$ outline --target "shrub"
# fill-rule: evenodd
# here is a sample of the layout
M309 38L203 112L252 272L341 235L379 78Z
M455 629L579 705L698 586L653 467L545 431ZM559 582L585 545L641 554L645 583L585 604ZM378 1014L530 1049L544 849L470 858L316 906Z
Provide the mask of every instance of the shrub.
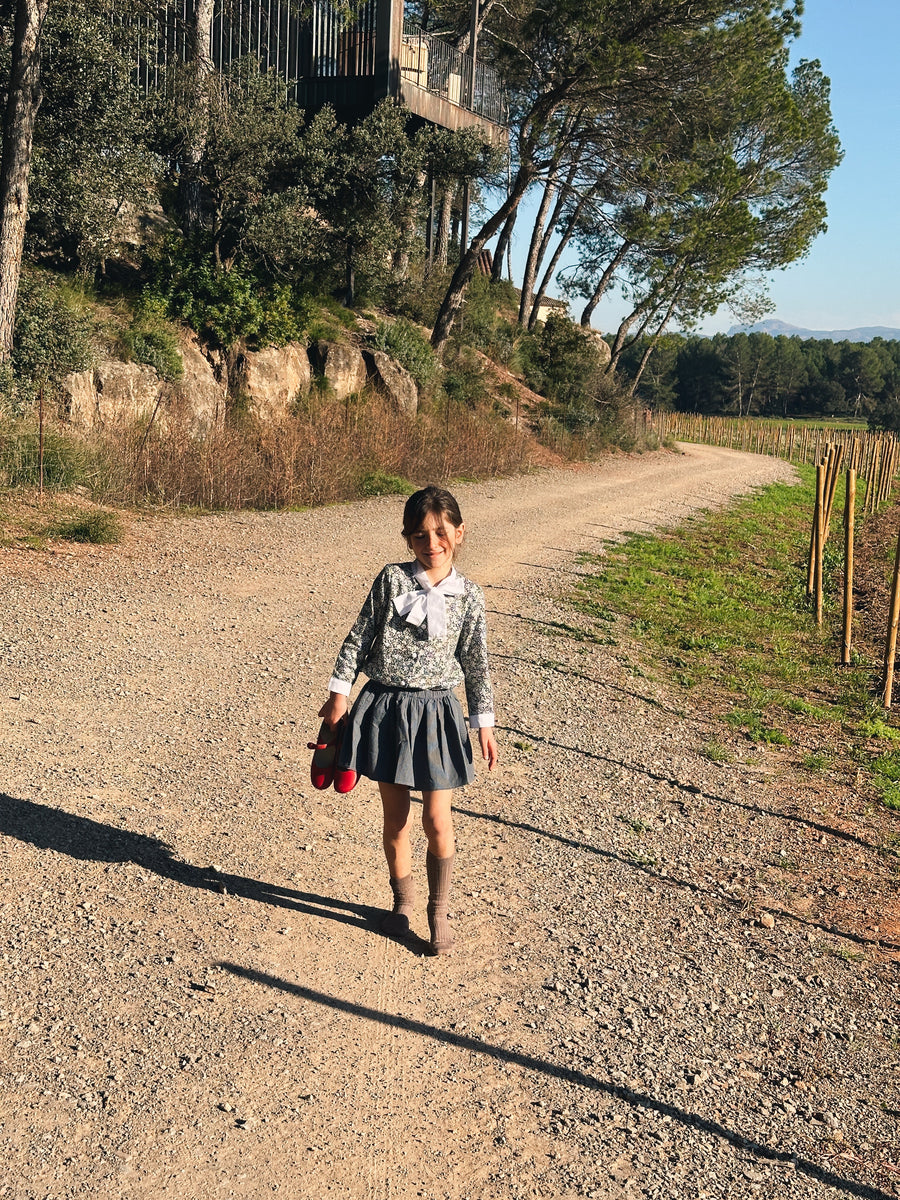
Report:
M288 284L266 282L240 263L226 270L218 266L209 252L174 236L166 241L146 262L153 281L149 290L148 301L170 316L188 324L205 338L227 349L239 341L249 341L257 345L280 345L303 338L316 315L316 307L328 306L330 315L341 324L354 323L353 314L336 316L327 301L311 302L310 298L292 289Z
M473 408L485 402L489 395L489 389L484 368L478 359L464 347L457 346L455 350L451 347L445 352L444 365L444 373L442 381L443 390L450 399Z
M580 329L567 318L551 315L545 324L522 339L520 353L526 382L530 388L543 396L561 412L581 407L586 399L593 397L603 373L601 360L596 348Z
M104 510L96 510L89 512L85 512L57 522L47 530L47 535L59 539L82 543L99 544L116 544L122 539L122 524L117 514Z
M433 379L437 373L438 365L429 340L412 324L402 318L393 322L379 322L374 337L374 344L376 348L387 353L409 372L421 388Z
M379 469L375 469L362 476L360 483L360 491L363 496L392 495L400 494L407 495L415 491L415 485L403 477L391 474Z
M0 402L8 413L19 414L35 399L42 384L55 384L70 373L84 369L90 363L92 355L91 340L92 320L79 303L75 294L50 275L34 272L24 272L20 279L15 318L14 342L10 365L0 373Z
M137 319L130 329L122 335L122 342L127 352L134 361L151 366L162 379L172 382L182 377L184 370L182 355L179 348L177 335L173 329L161 321L146 317Z

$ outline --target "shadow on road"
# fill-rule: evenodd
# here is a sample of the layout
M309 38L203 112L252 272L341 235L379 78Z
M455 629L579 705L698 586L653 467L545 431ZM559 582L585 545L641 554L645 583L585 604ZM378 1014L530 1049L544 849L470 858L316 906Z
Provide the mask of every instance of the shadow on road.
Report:
M130 862L146 871L188 887L235 896L355 927L378 931L384 910L346 900L293 889L259 880L195 866L177 857L172 847L160 839L69 813L61 809L0 793L0 833L37 847L87 861L104 862ZM416 955L425 954L425 943L403 942L405 948Z
M493 1045L478 1038L449 1031L436 1026L341 999L260 971L229 962L218 962L216 966L232 975L256 984L281 991L355 1017L432 1039L466 1052L478 1054L540 1074L561 1080L567 1084L606 1094L648 1112L653 1112L722 1140L767 1162L790 1164L796 1172L849 1196L872 1200L895 1200L890 1194L870 1185L845 1178L828 1169L789 1152L775 1149L739 1134L718 1122L687 1111L669 1103L564 1066L517 1051Z

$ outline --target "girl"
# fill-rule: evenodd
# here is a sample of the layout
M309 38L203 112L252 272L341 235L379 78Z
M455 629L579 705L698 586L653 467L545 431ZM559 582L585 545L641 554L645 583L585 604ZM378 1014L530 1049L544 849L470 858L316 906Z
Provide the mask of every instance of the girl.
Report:
M450 954L454 940L447 918L455 845L450 791L473 780L472 751L461 708L453 689L464 680L471 728L477 729L482 754L491 771L497 762L492 692L488 666L484 598L481 589L456 571L452 562L466 532L458 505L449 491L431 485L413 494L405 504L402 534L414 556L414 562L388 565L381 571L339 653L330 683L330 697L318 714L333 729L347 712L349 693L360 670L370 678L350 711L339 754L338 771L354 771L378 782L383 808L383 841L393 896L393 908L381 927L394 936L408 935L415 902L409 836L411 787L422 792L422 823L428 845L426 863L431 954Z

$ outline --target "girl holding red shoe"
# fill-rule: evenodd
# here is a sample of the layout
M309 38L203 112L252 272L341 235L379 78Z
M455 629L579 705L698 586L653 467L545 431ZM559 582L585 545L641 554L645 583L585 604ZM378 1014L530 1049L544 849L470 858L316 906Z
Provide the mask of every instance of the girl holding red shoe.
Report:
M454 559L466 531L456 500L446 489L430 486L414 493L405 504L402 533L415 561L388 565L381 571L339 653L329 687L329 698L319 713L328 729L335 730L346 716L334 773L338 790L349 790L357 773L378 782L383 808L383 840L394 904L381 926L394 937L408 935L415 902L410 843L410 789L421 791L423 827L427 841L428 916L431 954L450 954L454 940L447 916L455 850L451 792L474 779L471 743L455 688L464 682L471 729L477 729L482 755L491 771L497 760L492 693L488 662L484 598L482 590L455 570ZM348 714L348 695L360 671L369 678Z

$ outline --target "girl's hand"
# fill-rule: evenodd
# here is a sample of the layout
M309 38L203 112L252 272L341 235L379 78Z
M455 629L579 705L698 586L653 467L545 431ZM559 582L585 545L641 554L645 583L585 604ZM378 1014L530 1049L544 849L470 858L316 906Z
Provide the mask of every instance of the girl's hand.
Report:
M498 748L492 727L483 727L478 730L479 741L483 758L487 763L489 771L492 771L498 760Z
M332 729L348 711L348 700L346 696L336 693L330 693L329 698L319 711L318 716L324 720Z

